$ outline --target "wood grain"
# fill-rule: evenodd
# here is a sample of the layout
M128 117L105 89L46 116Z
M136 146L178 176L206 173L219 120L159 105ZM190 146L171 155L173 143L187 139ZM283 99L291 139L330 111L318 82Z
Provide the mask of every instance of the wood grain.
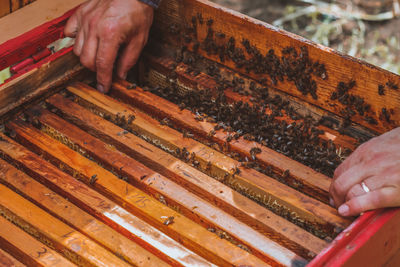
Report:
M50 93L58 86L77 76L84 69L79 63L79 59L71 52L66 52L66 53L43 65L28 72L4 85L0 86L0 118L4 120L7 114L14 113L18 110L25 108L27 104L32 102L36 99Z
M230 188L206 175L188 164L179 160L162 150L129 133L114 135L115 132L123 133L125 129L119 128L114 124L104 121L97 127L100 133L96 134L92 130L88 130L93 134L106 140L108 144L112 145L133 158L137 158L147 165L180 184L202 198L207 199L227 212L233 215L277 242L282 242L285 246L290 248L297 253L304 254L297 247L299 245L314 253L321 250L325 245L325 243L309 234L300 228L290 223L261 206L250 200ZM86 136L86 141L89 137L82 132L79 136L73 125L66 127L68 123L56 117L48 112L31 112L32 118L40 122L42 130L51 133L54 131L60 135L59 139L66 143L65 138L73 138L73 144L79 146L81 149L107 166L110 159L114 159L113 150L107 150L102 153L93 154L94 148L91 142L84 141L79 137ZM122 164L127 161L120 159L117 166L110 167L122 176L127 176L126 169L130 169L129 164ZM82 124L86 121L96 120L96 116L90 116L82 107L75 105L73 109L77 111L82 110L80 114L86 114L82 118ZM279 235L276 238L274 231ZM83 119L87 117L91 119ZM296 243L291 245L292 242Z
M0 211L3 216L34 236L58 252L63 254L69 260L78 265L91 266L101 265L106 266L130 266L128 264L90 239L80 233L47 213L19 195L3 185L0 185L0 192L2 197L0 199Z
M95 191L58 168L31 151L4 135L0 134L1 139L0 144L0 155L37 180L84 210L130 239L138 243L154 254L171 264L177 266L181 265L186 266L191 266L195 265L204 266L213 266L211 264L199 256L183 247L181 244L175 241L137 217L130 213L125 209L117 205L101 194Z
M97 107L98 112L114 117L118 114L127 118L132 114L136 117L130 126L133 131L137 132L148 140L156 141L168 150L173 152L178 148L181 150L185 147L190 153L195 152L195 157L205 165L210 161L213 167L219 171L220 176L224 177L225 173L231 174L236 167L240 168L241 172L230 177L235 181L239 180L245 188L249 188L264 197L265 201L271 203L275 201L295 212L301 219L305 220L323 225L329 229L329 224L342 228L349 224L348 220L343 219L337 215L337 211L330 207L298 192L289 187L284 185L269 177L253 170L240 167L240 163L190 138L183 138L181 134L170 128L163 125L149 116L139 111L123 105L111 98L106 96L83 84L79 84L68 87L68 90L83 99L89 104L91 108ZM54 106L63 110L68 110L68 114L64 113L62 114L67 117L75 112L71 105L60 104L61 100L57 95L48 99L47 102ZM81 114L73 117L81 117L86 115ZM332 226L329 231L333 231Z
M291 224L262 207L257 205L226 186L216 181L163 151L145 142L133 143L134 138L124 141L126 135L114 135L117 142L104 143L49 112L44 110L27 113L40 122L41 130L78 151L83 151L92 158L121 176L126 178L129 182L171 206L175 207L187 217L209 228L211 227L221 229L240 242L244 242L253 253L258 253L262 257L267 256L287 264L297 257L285 249L265 240L245 225L238 223L238 219L247 225L252 227L270 239L276 241L300 255L307 258L312 254L318 254L327 244L298 227ZM146 158L146 164L156 171L164 166L170 170L164 173L168 177L179 176L181 187L159 174L150 174L154 172L131 158L113 149L103 149L113 145L119 148L118 139L127 146L126 152L134 158ZM199 198L195 198L187 193L186 189L190 189L198 185L206 189L194 191ZM208 204L202 199L206 199L234 217L229 217L223 212L216 210L214 206ZM107 124L103 126L112 131L123 132L124 130ZM134 151L130 154L127 150ZM258 220L251 219L255 216ZM234 212L238 209L242 212Z
M0 247L5 249L20 261L29 266L44 266L71 267L76 265L72 263L55 251L37 240L4 218L0 216ZM20 266L24 265L4 254L1 255L0 262L0 266L5 266L9 267L14 266ZM0 188L5 188L1 184Z
M24 173L2 160L0 160L0 182L6 185L33 202L54 216L73 227L108 249L115 254L118 255L126 261L136 266L169 266L167 264L140 246L99 221L62 197L39 183Z
M268 266L252 255L213 234L170 208L165 206L147 194L140 190L121 180L116 176L93 162L62 144L42 134L36 130L39 134L35 133L34 129L26 127L21 123L8 123L6 127L15 133L17 139L25 145L43 155L55 164L63 166L62 168L86 183L91 184L95 189L141 217L151 224L194 251L198 254L217 264L225 265L234 264L253 264L261 266ZM170 217L174 217L172 224L165 224L165 220ZM92 183L90 181L94 175L98 180Z

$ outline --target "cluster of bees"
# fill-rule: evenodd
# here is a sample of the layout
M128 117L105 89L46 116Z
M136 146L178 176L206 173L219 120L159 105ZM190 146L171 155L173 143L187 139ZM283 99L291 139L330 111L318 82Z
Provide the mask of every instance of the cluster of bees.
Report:
M304 118L299 122L288 123L283 120L276 120L286 112L294 114L294 110L290 108L288 103L276 96L265 96L259 99L251 105L249 103L240 101L235 103L229 103L223 91L218 91L216 96L211 90L195 90L181 91L175 86L171 87L160 87L152 92L169 100L180 106L192 111L195 114L201 114L198 119L210 118L215 124L214 130L223 130L230 133L226 141L228 142L242 137L247 140L259 143L296 160L314 169L327 175L332 176L335 168L342 162L342 158L336 153L336 147L334 143L321 141L319 135L324 133L316 127L319 124L310 118ZM256 154L260 153L259 148L253 148L250 152L253 158L240 160L247 166L256 166L256 164L251 164L247 162L256 162ZM266 114L266 107L272 110L271 114ZM252 93L253 95L262 90L255 89ZM296 118L301 118L301 115L296 114ZM266 171L270 176L270 170Z

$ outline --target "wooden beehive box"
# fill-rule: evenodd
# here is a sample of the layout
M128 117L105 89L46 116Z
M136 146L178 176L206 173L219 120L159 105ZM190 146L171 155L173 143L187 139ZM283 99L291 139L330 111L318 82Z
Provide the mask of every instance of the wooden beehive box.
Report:
M115 81L110 95L102 95L93 88L93 75L84 69L68 47L21 68L0 88L0 115L3 126L0 138L0 264L50 265L161 266L165 265L206 266L210 265L227 266L303 266L309 262L311 266L394 265L399 262L400 236L400 210L390 209L367 212L357 218L342 218L328 203L329 177L342 152L354 149L363 141L400 125L399 76L323 47L269 25L202 0L164 0L157 11L148 45L130 78L136 82ZM0 41L0 70L31 58L62 36L63 27L73 10L19 36ZM269 123L283 132L273 134L289 136L290 128L302 129L312 121L326 121L322 124L312 124L301 137L329 159L305 159L305 154L293 155L276 140L254 139L249 129L261 122L264 114L275 114ZM11 25L19 18L15 16L1 20L0 25ZM220 102L230 112L233 105L237 113L221 115ZM47 2L40 0L29 6L29 13ZM267 101L260 116L254 107ZM385 86L385 94L378 94L379 85ZM261 121L242 118L252 114ZM381 114L384 107L389 115ZM228 120L222 125L222 116ZM242 128L233 128L243 122Z

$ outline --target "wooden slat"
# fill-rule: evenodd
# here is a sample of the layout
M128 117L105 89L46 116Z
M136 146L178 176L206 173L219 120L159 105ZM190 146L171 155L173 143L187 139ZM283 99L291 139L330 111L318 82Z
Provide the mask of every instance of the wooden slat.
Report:
M0 216L0 247L5 249L20 261L29 266L60 266L58 267L77 266L72 263L52 249L37 240L4 218ZM21 266L22 264L12 258L8 257L0 252L0 266L5 266L9 267L14 266ZM0 187L4 187L1 184ZM2 254L5 257L1 257Z
M61 253L71 261L79 265L94 266L98 265L103 266L129 266L129 265L90 239L81 234L23 198L3 185L0 185L0 193L2 197L0 199L0 213L6 218L21 227L52 248Z
M3 267L22 267L27 266L23 264L8 253L2 249L0 249L0 266ZM3 245L4 247L4 244Z
M10 1L8 0L0 0L0 17L1 17L10 13Z
M21 109L37 98L48 94L50 90L64 83L70 79L77 76L84 68L79 63L79 59L71 52L67 52L54 60L50 63L30 71L4 85L0 86L0 115L1 121L3 116L8 113Z
M107 141L134 158L139 158L154 169L173 179L203 198L207 199L221 208L259 231L273 240L283 244L300 255L307 257L308 253L315 254L319 253L326 243L271 212L226 186L176 158L129 133L115 136L114 132L123 132L124 130L108 122L102 122L102 133L107 136ZM83 151L103 164L110 167L116 172L122 176L130 178L129 171L131 165L113 150L106 150L101 153L93 153L103 146L93 141L89 142L92 138L86 134L76 129L71 125L65 126L69 124L46 111L29 113L42 125L42 130L49 132L64 142L68 140ZM95 121L96 117L85 114L85 122ZM79 106L74 106L75 111L83 108ZM107 163L112 159L112 164ZM88 113L83 109L82 113ZM114 159L119 156L119 160ZM142 180L147 180L148 176Z
M247 244L249 249L261 257L275 258L284 264L290 263L294 259L298 257L294 254L266 240L267 237L279 242L304 257L309 257L318 253L326 246L325 242L313 236L307 232L287 222L274 214L250 201L236 192L184 163L165 152L147 143L144 148L137 146L142 150L134 152L150 161L154 159L159 165L154 168L154 163L150 164L153 169L158 169L164 164L171 167L171 173L178 168L179 172L174 173L175 177L184 171L186 176L181 174L181 180L184 180L184 188L192 188L192 180L196 180L201 185L205 184L209 185L206 189L216 192L214 197L209 197L214 193L203 190L198 194L199 198L193 198L186 190L162 176L157 174L143 176L143 173L152 173L154 172L126 155L112 149L108 149L106 144L47 111L42 109L27 113L40 123L42 130L77 151L84 151L84 154L92 158L111 169L120 176L125 177L130 182L157 198L163 199L171 206L177 207L181 213L195 221L209 227L210 222L238 240ZM275 232L271 234L268 226L254 220L250 215L253 210L261 218L270 217L268 221L276 225L276 220L282 225L279 231L288 237L277 236ZM236 218L228 216L203 200L207 198L209 202L225 206L224 210L267 236L260 239L260 235L239 222ZM231 199L235 198L239 203L230 205L218 195L223 194L229 195ZM231 211L241 207L241 213ZM187 180L187 175L198 178ZM290 237L289 232L294 234L295 238ZM242 212L249 207L251 211ZM242 207L240 203L244 203L247 207ZM297 240L297 244L293 244L293 239ZM144 155L139 152L148 151ZM284 232L282 228L286 228Z
M93 175L98 179L93 185L98 191L124 206L136 214L141 216L151 224L158 228L202 256L217 264L225 265L234 264L244 264L267 265L257 258L243 250L224 240L196 224L190 220L171 209L163 205L142 191L121 180L110 172L93 162L62 144L42 134L41 136L34 133L34 129L25 127L20 123L8 123L6 127L13 131L16 135L17 139L27 145L32 149L44 154L50 160L56 164L60 164L63 168L82 180L88 183L92 179ZM166 219L170 217L175 217L172 224L165 224Z
M330 100L331 95L336 89L339 82L348 82L354 79L357 85L349 92L364 98L366 103L371 105L371 116L379 122L376 126L368 123L359 115L352 117L353 121L381 133L399 126L400 119L400 108L398 104L400 100L400 91L386 88L386 93L382 96L378 94L378 85L391 81L400 86L400 76L349 56L343 55L332 49L311 42L299 36L295 35L239 13L219 6L206 0L189 1L183 0L168 0L162 2L161 6L156 14L154 26L155 30L151 38L159 44L160 38L172 44L178 44L177 40L184 40L173 34L170 34L169 27L174 24L178 24L182 29L181 34L184 34L183 28L187 25L191 26L192 17L197 17L197 14L202 14L204 24L197 23L197 38L199 42L204 41L207 35L206 20L213 19L212 27L214 32L224 33L226 36L219 44L227 43L230 37L236 38L236 47L244 48L240 42L246 39L259 50L262 55L267 55L269 50L273 49L278 57L282 56L281 51L287 47L293 47L300 53L300 47L307 47L309 56L314 62L318 61L326 66L327 79L315 78L318 87L317 92L318 99L313 99L310 95L304 96L297 89L294 83L286 80L280 82L274 87L307 102L339 115L344 106L337 101ZM221 63L218 55L207 54L201 47L196 54L204 56L243 74L255 79L268 78L269 84L271 84L268 74L255 74L251 72L247 74L244 68L236 68L234 62L228 59ZM378 120L382 108L393 109L394 113L391 117L393 123L388 123L384 120ZM192 50L192 44L186 44L188 49ZM250 58L245 51L246 58ZM179 8L170 8L178 5Z
M264 199L267 204L277 203L281 206L285 207L298 216L302 220L310 222L317 228L323 228L318 225L324 225L324 230L333 235L333 227L344 228L351 222L338 216L337 211L331 207L315 200L287 186L280 183L273 179L254 170L240 167L240 163L190 138L183 138L181 134L174 130L166 126L162 125L149 116L139 111L117 102L113 99L102 94L84 84L76 84L78 85L68 87L68 90L78 96L91 106L97 108L100 113L111 115L114 118L118 114L127 118L131 115L137 116L129 126L143 137L162 146L166 149L173 152L178 148L182 149L185 147L190 153L194 152L196 160L206 165L210 162L215 172L219 172L220 175L242 187L242 190L252 191L261 196L260 199ZM62 106L62 110L68 110L69 115L74 112L68 105L60 104L61 98L58 96L53 96L46 101L57 107ZM239 168L241 172L238 174L226 176L223 174L230 173L231 175L235 168ZM68 116L67 112L63 112L63 116ZM85 116L80 114L78 117Z
M161 232L154 228L97 192L83 184L32 152L26 148L16 143L11 139L0 133L0 155L17 166L22 169L31 176L78 206L89 212L93 216L102 221L124 235L138 243L154 254L173 265L196 266L211 266L211 264L197 255L188 250Z
M195 115L187 110L181 110L178 106L171 102L149 92L144 91L138 87L134 90L126 90L127 83L121 81L113 84L112 94L125 102L140 108L159 119L168 118L172 123L178 127L196 135L203 140L217 143L223 148L226 144L227 137L231 134L219 129L214 136L209 136L209 133L214 130L215 124L205 121L200 122L195 119ZM325 203L329 203L329 197L328 193L331 180L332 179L320 173L265 146L258 145L262 152L256 156L258 161L264 165L273 167L273 170L281 176L287 170L289 170L289 175L286 180L289 185L302 191ZM245 140L242 136L240 138L229 143L229 146L232 151L240 153L244 157L251 158L250 148L255 147L255 142Z
M202 72L197 77L187 71L191 68L189 66L183 63L179 63L175 69L175 73L177 74L177 85L186 86L191 89L200 90L208 89L217 94L218 83L212 77ZM331 140L339 147L355 149L357 142L354 138L345 135L341 135L339 132L321 125L316 127L316 128L324 131L324 133L318 136L325 141ZM151 67L159 71L162 75L167 76L171 71L173 65L176 64L173 58L167 56L163 57L156 57L146 52L145 57L145 63L146 67ZM229 102L237 102L241 101L244 103L248 103L251 107L254 103L250 100L252 96L246 96L233 92L231 88L228 87L225 91L225 96ZM222 77L229 80L232 80L234 76L239 77L247 84L253 82L257 87L264 88L264 86L256 81L242 76L239 76L227 68L218 67ZM299 123L305 120L293 120L284 112L283 117L276 117L275 119L279 121L285 121L289 124L294 122ZM295 104L303 108L302 113L306 113L307 111L302 104L295 102L294 98L286 97L288 96L280 94L283 100L289 100L292 105ZM266 110L266 114L271 114L272 111L267 105ZM318 118L322 118L323 111L319 111L322 114L318 114ZM151 79L147 79L150 83Z
M143 248L138 245L83 211L76 206L49 189L39 183L24 173L2 160L0 160L0 182L15 190L54 216L73 227L105 247L128 262L136 266L169 266Z

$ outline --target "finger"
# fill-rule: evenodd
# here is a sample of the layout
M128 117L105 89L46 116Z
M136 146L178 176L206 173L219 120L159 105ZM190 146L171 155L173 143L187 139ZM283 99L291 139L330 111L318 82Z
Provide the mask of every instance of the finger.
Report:
M73 52L74 50L75 56L76 54L79 58L80 57L82 50L83 45L84 45L85 38L85 34L83 30L81 29L77 35L75 42Z
M361 184L355 184L348 192L345 199L346 202L353 198L363 195L367 193L363 188Z
M372 175L371 171L372 172L371 168L366 168L363 164L359 164L350 168L342 174L331 183L330 190L331 197L332 197L336 206L341 205L345 200L345 198L349 190L356 184L360 183L368 177Z
M140 53L144 45L143 46L143 41L142 41L138 38L133 37L126 47L124 49L122 52L118 61L117 68L117 73L118 77L122 79L126 79L127 73L136 63L140 55Z
M78 12L75 12L70 18L67 23L64 29L64 32L65 36L73 38L76 37L77 33L78 33L79 27Z
M97 89L103 93L107 93L111 85L112 79L112 75L113 67L118 51L119 43L115 41L119 38L110 38L104 39L100 39L98 48L96 56L97 83Z
M88 37L84 42L81 53L80 58L81 63L86 67L93 71L96 71L96 57L98 46L98 39L96 35L92 33L88 36Z
M378 189L357 197L352 198L344 204L339 207L338 212L343 216L354 216L358 215L362 212L375 209L387 207L392 207L396 206L400 204L398 193L395 187L385 187Z

